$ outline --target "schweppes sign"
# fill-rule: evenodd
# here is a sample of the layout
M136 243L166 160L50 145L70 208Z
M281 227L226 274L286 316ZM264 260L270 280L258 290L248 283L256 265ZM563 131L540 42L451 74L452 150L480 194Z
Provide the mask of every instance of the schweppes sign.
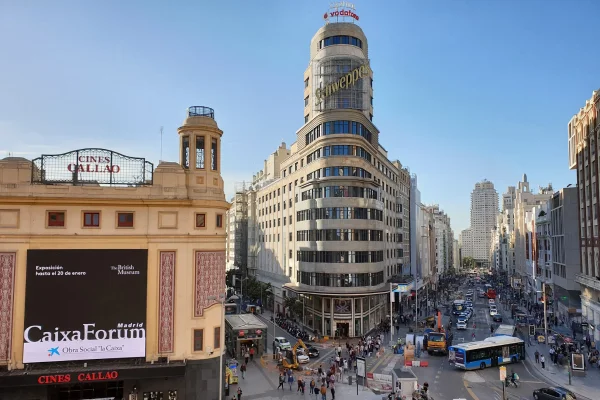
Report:
M370 69L368 65L364 64L356 68L333 83L329 84L324 88L317 88L315 92L316 100L318 104L324 99L334 94L341 89L349 88L355 85L357 81L358 81L364 77L369 75Z

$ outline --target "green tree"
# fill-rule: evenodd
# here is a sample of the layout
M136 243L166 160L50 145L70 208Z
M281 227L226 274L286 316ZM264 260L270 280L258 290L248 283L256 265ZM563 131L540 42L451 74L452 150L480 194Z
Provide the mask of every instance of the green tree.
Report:
M284 306L289 314L290 318L298 317L302 318L303 308L302 302L297 298L295 297L286 297L284 301Z
M475 266L475 261L472 257L468 256L463 258L463 268L468 269L473 269Z

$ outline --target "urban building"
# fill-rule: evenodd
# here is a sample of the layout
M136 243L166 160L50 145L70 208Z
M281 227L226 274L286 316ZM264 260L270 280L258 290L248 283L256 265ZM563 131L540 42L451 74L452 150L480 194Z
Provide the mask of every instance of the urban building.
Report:
M273 285L275 312L284 312L286 298L294 297L302 302L304 312L300 319L305 326L323 335L358 336L365 334L387 317L390 287L387 280L411 271L410 254L410 172L400 162L390 160L387 151L380 143L380 133L373 123L373 74L369 62L367 37L356 23L328 21L311 40L309 65L304 74L304 124L296 134L296 140L289 148L284 144L265 161L264 168L252 178L248 210L256 209L255 217L248 216L248 230L254 230L255 243L248 237L249 257L254 256L256 263L247 272Z
M542 290L542 280L537 278L541 274L541 270L534 269L535 252L536 212L535 207L539 207L544 204L552 197L553 193L552 185L550 184L546 187L540 187L537 193L531 192L529 184L525 173L522 180L516 187L513 213L514 219L514 226L512 242L514 250L515 274L519 276L514 279L520 279L520 283L523 290L523 294L527 299L531 303L539 302Z
M490 262L490 252L492 241L492 231L496 225L496 217L498 213L498 194L494 187L493 183L487 180L475 184L475 187L471 194L470 227L462 231L462 257L471 257L482 266L488 266Z
M462 266L460 262L460 255L459 242L456 238L453 241L453 247L452 256L454 269L455 269L457 273L460 273L461 271Z
M452 244L454 240L450 224L450 217L442 210L440 210L439 205L435 205L427 206L427 210L432 214L434 223L435 239L435 261L434 261L437 273L441 275L446 274L450 268L453 262Z
M598 232L600 200L598 179L600 179L598 168L600 164L598 146L599 146L600 126L598 119L600 112L600 90L596 90L581 109L573 116L568 125L569 168L577 170L577 181L579 205L579 236L580 240L581 262L580 272L576 276L576 280L581 286L582 319L597 329L593 331L596 342L600 338L600 266L598 262L600 258L600 241Z
M39 399L132 398L198 399L218 399L222 380L219 368L225 340L222 324L225 289L225 236L224 217L229 205L225 200L220 164L222 132L214 119L214 111L206 107L190 107L179 133L180 162L160 162L156 168L146 160L103 149L80 149L57 155L44 155L33 160L11 157L0 160L0 384L0 398L7 400Z
M581 291L580 284L576 282L576 275L580 273L581 267L579 245L579 220L578 216L579 204L577 187L566 187L555 193L550 201L550 213L551 255L552 269L551 273L553 288L550 299L553 300L553 310L558 319L570 327L571 321L578 320L581 315Z

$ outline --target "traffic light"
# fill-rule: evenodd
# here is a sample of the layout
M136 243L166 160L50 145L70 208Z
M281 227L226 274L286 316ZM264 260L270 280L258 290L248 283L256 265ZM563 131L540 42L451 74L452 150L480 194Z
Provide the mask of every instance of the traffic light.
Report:
M535 336L535 326L533 325L529 325L529 336Z

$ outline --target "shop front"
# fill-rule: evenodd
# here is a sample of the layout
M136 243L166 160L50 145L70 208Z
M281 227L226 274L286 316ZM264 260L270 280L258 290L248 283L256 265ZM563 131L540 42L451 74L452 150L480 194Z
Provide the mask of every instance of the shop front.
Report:
M302 324L312 333L317 333L321 336L340 337L359 337L365 335L377 326L380 322L389 317L388 311L389 303L389 290L382 293L375 293L361 296L357 295L353 296L334 295L328 296L307 292L296 292L299 300L303 305ZM291 292L296 290L287 287Z
M0 373L0 399L5 400L35 400L39 399L56 400L81 400L88 399L119 400L123 399L130 400L180 400L185 399L185 364L181 362L167 364L149 364L142 366L116 364L99 367L84 367L77 369L68 369L64 366L54 366L37 370L29 370L7 371Z
M228 355L239 360L243 359L244 354L243 349L255 348L255 358L264 355L267 344L267 326L253 314L239 314L237 315L225 315L226 326L225 337Z

